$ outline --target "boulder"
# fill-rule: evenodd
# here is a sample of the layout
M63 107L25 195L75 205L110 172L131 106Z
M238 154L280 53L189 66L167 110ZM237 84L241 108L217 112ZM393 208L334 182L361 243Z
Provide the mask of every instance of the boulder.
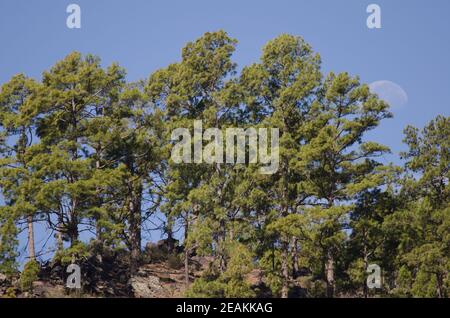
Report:
M129 283L136 298L155 298L159 295L165 291L162 286L159 278L155 276L134 276L130 279Z

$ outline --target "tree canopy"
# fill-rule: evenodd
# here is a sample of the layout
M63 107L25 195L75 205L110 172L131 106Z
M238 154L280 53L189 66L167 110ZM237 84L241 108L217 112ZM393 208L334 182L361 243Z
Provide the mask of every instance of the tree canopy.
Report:
M152 73L143 81L127 82L125 69L117 64L104 67L99 57L73 52L44 72L40 81L19 73L0 87L0 272L12 277L19 269L19 232L26 230L28 254L22 280L29 289L43 259L35 244L35 225L44 226L55 247L51 256L53 261L66 265L82 260L97 246L125 253L129 263L129 275L135 275L145 260L143 231L161 233L168 243L168 254L183 262L187 296L194 297L330 297L343 296L448 297L450 293L450 117L438 116L422 129L409 126L404 130L406 151L400 154L403 165L386 164L378 158L391 151L388 147L370 140L367 133L392 116L388 105L356 77L345 72L323 74L320 55L301 37L284 34L268 42L263 48L260 60L239 70L232 57L238 42L223 31L207 33L184 47L179 61ZM275 128L279 129L279 168L272 174L260 174L261 161L240 164L199 162L194 153L194 163L176 163L170 156L176 142L171 137L173 130L183 127L194 133L195 120L201 120L204 129L239 127L244 129ZM369 264L378 264L382 272L382 289L369 289L366 283ZM208 269L193 280L191 270L194 256L209 259ZM256 275L261 278L257 285L248 278ZM248 159L251 149L245 148Z

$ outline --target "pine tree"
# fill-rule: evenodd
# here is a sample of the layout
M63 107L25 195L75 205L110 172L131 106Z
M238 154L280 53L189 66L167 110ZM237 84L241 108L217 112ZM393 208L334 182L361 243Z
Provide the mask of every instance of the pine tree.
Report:
M151 100L165 111L164 118L167 124L166 143L173 144L170 140L171 130L178 128L188 128L193 129L193 120L202 120L203 128L214 127L221 128L232 116L234 104L229 102L230 98L224 93L227 86L226 77L233 74L236 65L230 60L236 41L222 31L207 33L196 41L189 43L183 48L181 61L151 75L147 89ZM212 167L205 164L174 164L172 160L168 159L168 168L165 174L166 184L164 191L167 202L163 209L168 219L181 219L184 227L185 268L186 284L189 284L189 256L200 245L212 245L213 241L218 242L214 254L224 271L224 243L226 239L225 216L226 212L220 206L220 202L225 195L223 191L226 182L224 178L226 174L224 167L218 164ZM215 235L208 238L206 242L199 242L189 237L190 233L201 230L206 222L215 228ZM197 238L206 236L196 234Z
M101 196L99 189L105 189L111 178L110 171L99 169L99 144L92 130L93 125L100 126L102 111L107 108L122 83L122 71L114 65L106 71L101 68L99 58L89 55L84 57L75 51L53 66L50 71L44 72L42 84L34 95L27 107L27 112L36 118L39 143L31 147L32 159L30 163L34 171L33 175L34 195L38 210L47 216L49 227L57 232L58 246L58 256L68 262L84 255L85 244L79 240L79 232L92 230L91 216L99 211L98 201ZM63 252L63 241L70 241L70 249Z
M17 249L19 244L17 237L18 233L14 218L9 207L2 206L0 209L0 273L5 273L9 279L17 272L18 266L17 259L18 253Z
M111 137L108 149L106 151L106 159L111 162L111 167L120 170L120 179L113 199L118 203L116 216L114 218L119 225L121 223L125 225L120 236L128 247L130 251L130 270L132 274L136 273L141 258L142 230L143 222L158 208L160 203L157 195L162 182L161 175L164 165L164 151L162 144L163 123L160 118L161 114L149 105L144 89L145 83L134 83L125 88L119 97L116 122L111 131Z
M27 106L38 85L35 81L20 74L15 76L7 83L2 86L0 94L0 129L2 127L0 149L0 185L4 199L8 204L10 212L17 221L20 218L26 220L28 233L28 259L33 262L36 258L34 238L34 220L36 211L36 207L33 203L33 185L31 175L33 172L29 165L30 160L29 149L36 137L35 124L35 118L28 113Z
M336 75L332 73L326 77L320 95L320 111L315 123L319 128L316 134L304 148L302 155L302 163L306 168L307 191L315 197L314 207L308 212L314 224L313 237L315 244L322 252L325 279L327 283L327 296L333 298L336 280L335 273L336 259L341 250L345 235L343 228L347 215L353 206L349 203L361 191L376 187L382 183L385 174L383 166L374 159L387 152L388 148L377 143L364 140L364 135L378 125L380 121L391 116L388 110L388 105L369 92L368 86L360 84L358 78L352 78L346 72Z
M346 257L348 257L348 268L347 272L352 283L349 287L356 290L362 288L363 294L366 299L369 295L369 291L366 283L366 270L370 264L377 264L382 268L384 273L389 272L392 259L392 250L388 249L389 238L386 234L383 226L386 218L394 213L401 204L398 200L394 188L395 184L388 183L385 189L377 188L361 192L358 196L355 207L351 212L350 217L349 227L351 231L346 247ZM394 169L392 177L394 182L396 178L395 172L399 169Z
M299 228L304 227L301 215L303 206L310 195L304 191L302 184L303 168L297 164L302 146L309 137L307 121L311 118L316 100L316 93L321 83L320 58L303 39L289 35L282 35L271 41L264 47L261 62L244 69L241 76L241 84L244 88L248 116L250 123L268 127L275 127L279 129L280 139L279 153L280 157L280 166L276 174L269 176L258 176L257 169L250 176L254 181L255 188L259 188L262 196L270 195L266 201L269 206L269 211L256 211L266 213L264 226L268 227L268 235L272 241L269 245L280 250L281 254L281 276L282 286L281 293L282 297L288 297L289 286L298 269L297 255L300 236ZM253 203L254 207L262 197L253 196L257 200Z
M431 296L446 297L448 290L445 283L448 278L449 266L449 235L450 215L449 188L448 184L450 167L450 118L442 116L438 116L427 125L421 132L416 128L410 126L405 129L405 141L409 149L401 155L405 160L405 169L407 174L403 181L402 196L405 206L400 209L386 221L386 230L389 234L398 238L397 255L398 266L413 274L411 295L420 297Z

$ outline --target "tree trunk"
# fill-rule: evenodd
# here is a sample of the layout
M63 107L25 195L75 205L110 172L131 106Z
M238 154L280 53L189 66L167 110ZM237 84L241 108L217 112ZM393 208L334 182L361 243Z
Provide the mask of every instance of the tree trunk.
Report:
M62 252L64 248L63 237L62 232L58 229L56 232L57 250L58 252Z
M141 206L142 186L138 185L131 193L132 193L129 203L130 231L130 243L131 247L130 264L130 270L131 274L135 274L138 269L141 253Z
M35 248L34 231L33 216L28 216L28 242L29 258L30 262L32 260L36 260Z
M366 271L368 267L368 260L367 245L364 245L364 270ZM368 298L368 290L367 281L364 281L363 284L363 290L364 298Z
M100 218L101 217L97 216L95 222L97 223L95 224L96 230L96 240L99 242L103 241L102 240L102 236L101 234L102 230L100 224ZM101 190L99 187L96 187L96 191L98 198L98 207L100 207L101 206L103 202L102 202L100 194ZM100 161L98 160L96 160L96 169L99 170L100 170ZM98 155L100 152L100 150L98 149L96 151Z
M78 227L78 222L79 224L77 213L78 204L78 200L76 199L72 199L72 205L70 215L70 219L68 224L67 233L70 240L71 246L72 248L78 241L79 234Z
M436 273L437 283L438 287L437 292L438 290L438 298L444 298L443 281L442 276L438 273Z
M225 272L226 270L227 264L225 255L226 251L225 247L226 241L226 225L225 220L220 220L220 232L219 245L218 252L219 264L219 268L220 272Z
M295 237L292 238L291 247L291 252L292 272L292 276L294 279L297 278L299 270L298 257L298 239Z
M287 243L283 243L282 260L282 274L283 278L282 285L281 297L284 298L288 298L289 290L290 275L289 274L289 268L288 261L289 263L288 250L288 245Z
M185 257L184 261L185 277L185 282L186 290L189 286L189 255L190 251L188 248L186 243L187 243L189 227L189 215L187 212L185 224L184 243L184 251Z
M64 247L63 236L62 232L63 226L63 218L61 210L58 216L58 223L56 229L57 250L58 252L62 252Z
M79 236L78 229L78 222L76 221L72 221L69 225L68 232L69 240L70 238L71 247L75 246L78 241L78 234Z
M334 257L332 249L332 247L328 247L327 252L327 256L325 268L326 272L327 293L327 297L329 298L333 298L334 296L335 284L334 261ZM331 194L328 198L328 208L332 208L334 203L334 198Z
M271 257L272 263L271 261L272 267L272 271L275 271L275 243L272 243L271 250L272 254L271 252Z
M333 257L331 249L329 249L327 255L326 272L327 292L327 297L329 298L333 298L334 296L335 283L334 272L334 257Z

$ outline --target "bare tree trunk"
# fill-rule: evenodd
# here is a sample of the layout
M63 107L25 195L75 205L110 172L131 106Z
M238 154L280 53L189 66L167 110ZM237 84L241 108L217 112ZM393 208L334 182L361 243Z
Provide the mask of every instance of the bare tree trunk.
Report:
M289 249L290 241L283 241L281 245L282 251L281 270L282 268L282 285L281 298L288 298L289 294L289 288L291 276L291 272L289 271L290 253ZM281 217L285 217L289 215L289 163L287 159L283 158L281 167L282 175L283 188L282 193L282 198Z
M334 298L335 284L334 262L334 257L332 247L328 247L327 252L327 257L325 269L326 269L327 294L328 299L329 298ZM331 194L328 199L328 208L332 208L334 203L334 198Z
M297 277L299 271L298 256L298 239L295 237L293 237L291 243L291 252L292 272L292 277L295 278Z
M58 223L56 229L57 250L57 252L62 252L64 247L62 230L63 226L63 215L61 209L59 212L58 219Z
M327 297L329 298L333 298L334 296L335 283L334 270L334 257L333 257L331 249L329 249L327 255L326 271L327 289Z
M78 228L78 222L76 221L72 221L69 225L69 230L68 232L69 236L71 245L70 245L71 247L75 246L78 241L78 235L79 237Z
M141 221L142 223L141 209L142 185L133 185L133 189L131 192L131 196L129 204L130 230L130 241L131 249L130 264L130 268L131 274L135 274L138 269L141 253Z
M78 204L78 200L76 199L72 199L72 203L70 215L70 218L68 226L67 233L69 237L71 245L71 247L75 246L75 245L78 241L79 234L78 227L78 222L79 224L77 212Z
M99 242L101 242L102 238L101 237L101 233L102 229L101 229L99 217L97 217L96 221L95 219L96 225L95 223L96 231L96 240ZM98 160L96 160L96 169L99 170L100 170L100 161ZM98 186L96 189L97 196L101 197L100 196L101 189ZM101 200L99 197L99 208L102 204ZM96 149L97 154L100 153L100 150Z
M28 216L28 241L29 259L32 260L36 260L35 246L34 233L34 229L33 216L29 215L31 216Z
M57 251L59 252L63 251L64 246L63 241L63 237L61 231L58 229L56 233L57 247ZM59 229L59 226L58 227Z
M220 227L219 244L218 253L219 264L219 268L220 272L225 272L227 265L226 258L225 253L226 255L226 250L225 246L226 242L226 224L224 220L220 220Z
M443 282L442 276L438 273L436 273L437 283L438 287L437 292L438 290L438 298L444 298L443 284L442 280Z
M185 282L186 290L189 286L189 257L190 249L188 249L187 244L188 235L189 227L189 213L187 213L186 218L185 224L184 243L184 251L185 257L184 261L185 277Z
M275 243L272 243L271 250L271 257L272 263L271 261L272 267L272 271L275 271Z
M364 269L367 270L368 266L368 260L367 245L364 245ZM364 281L363 286L363 290L364 298L368 298L368 290L367 281Z
M289 274L289 268L288 261L289 263L288 250L288 245L287 243L283 243L282 249L282 277L283 275L282 286L281 297L284 298L288 298L289 290L290 275Z

